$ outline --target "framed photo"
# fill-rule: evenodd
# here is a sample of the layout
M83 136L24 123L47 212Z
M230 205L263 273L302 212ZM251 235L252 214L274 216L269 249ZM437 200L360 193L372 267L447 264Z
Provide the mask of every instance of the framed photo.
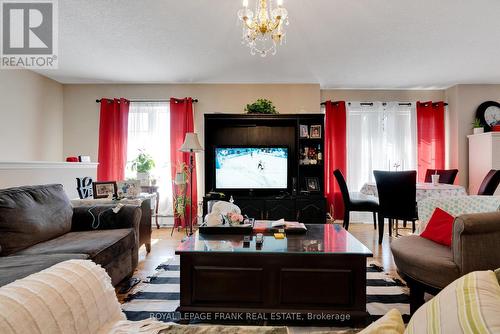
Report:
M79 157L78 155L79 162L83 162L87 163L91 162L91 160L90 156L84 156L80 155Z
M319 179L316 177L306 177L305 179L307 192L308 191L311 192L319 192L320 190Z
M141 191L141 187L140 182L139 180L124 180L126 181L121 181L117 182L117 197L120 198L137 198Z
M311 125L310 134L310 138L321 138L321 125Z
M308 126L306 125L300 125L300 138L309 138L309 133Z
M93 196L95 199L106 198L112 197L116 197L117 191L117 185L115 181L111 181L113 182L94 182L92 183L93 189Z

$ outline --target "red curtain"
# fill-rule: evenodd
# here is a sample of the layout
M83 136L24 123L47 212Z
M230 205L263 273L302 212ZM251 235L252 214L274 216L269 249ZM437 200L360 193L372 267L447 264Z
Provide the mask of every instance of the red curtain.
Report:
M175 177L176 169L182 162L188 166L189 166L189 153L178 151L184 142L185 134L188 132L194 132L193 105L193 99L189 97L184 99L170 98L170 150L172 170L172 177ZM193 220L193 224L196 224L197 210L197 193L196 168L193 172L193 182L192 186L193 190L193 199L191 206ZM186 224L185 220L179 218L175 218L174 227L181 226L185 228ZM190 199L190 184L187 187L187 195ZM175 195L175 186L173 189ZM195 167L196 165L196 158L195 160Z
M330 212L335 219L342 219L344 214L344 207L341 193L338 185L333 175L334 169L340 169L344 175L347 175L346 160L346 106L344 101L335 102L325 101L325 115L326 113L325 127L325 191Z
M117 99L111 99L101 98L99 134L99 140L97 178L98 181L117 181L125 179L125 170L127 159L128 116L129 112L129 101L123 98Z
M445 106L444 102L439 102L435 103L429 102L417 102L417 132L418 154L418 182L424 182L427 169L444 169L445 165Z

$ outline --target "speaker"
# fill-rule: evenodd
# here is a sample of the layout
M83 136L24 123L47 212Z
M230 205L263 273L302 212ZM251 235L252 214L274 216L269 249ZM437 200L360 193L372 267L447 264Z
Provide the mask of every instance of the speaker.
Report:
M292 180L292 195L296 196L295 195L297 194L297 181L296 177L293 177Z

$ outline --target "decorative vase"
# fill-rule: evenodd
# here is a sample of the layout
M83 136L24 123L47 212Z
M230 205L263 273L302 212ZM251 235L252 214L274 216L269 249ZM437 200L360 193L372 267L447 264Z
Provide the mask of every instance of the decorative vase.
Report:
M474 128L473 130L473 134L479 134L484 133L484 128L482 127L478 128Z
M149 186L150 178L150 173L148 172L137 172L137 180L139 180L141 186Z

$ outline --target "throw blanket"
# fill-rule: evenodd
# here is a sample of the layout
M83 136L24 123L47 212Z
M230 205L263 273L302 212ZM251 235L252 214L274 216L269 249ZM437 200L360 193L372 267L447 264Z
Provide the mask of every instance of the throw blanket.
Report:
M103 333L108 332L116 322L125 319L118 302L110 278L103 268L88 260L69 260L0 288L0 333Z
M418 210L419 224L416 232L419 234L424 231L436 207L438 207L455 217L465 214L476 213L491 212L500 211L500 196L483 196L473 195L471 196L458 196L438 198L428 198L418 202Z
M156 334L163 330L167 333L180 333L184 334L193 333L213 334L234 333L259 333L280 334L287 333L287 329L283 327L246 327L242 328L229 326L181 326L170 323L165 323L152 319L135 322L126 320L125 316L122 312L109 276L103 268L89 260L71 260L54 265L49 268L4 286L0 288L0 334L66 334L70 333L87 334L125 334L129 333L146 334Z

